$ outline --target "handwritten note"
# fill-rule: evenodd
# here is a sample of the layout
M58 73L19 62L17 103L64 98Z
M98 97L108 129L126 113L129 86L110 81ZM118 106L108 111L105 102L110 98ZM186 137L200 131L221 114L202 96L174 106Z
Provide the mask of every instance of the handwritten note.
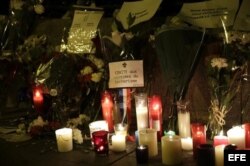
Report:
M113 88L132 87L143 87L144 85L143 65L143 61L141 60L135 60L133 61L125 61L115 62L109 63L109 77L110 75L109 84L109 88Z

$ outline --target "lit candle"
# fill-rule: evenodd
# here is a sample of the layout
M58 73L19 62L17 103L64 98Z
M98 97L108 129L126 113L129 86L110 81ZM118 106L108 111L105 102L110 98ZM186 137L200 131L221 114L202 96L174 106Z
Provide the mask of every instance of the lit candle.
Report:
M33 101L34 107L37 112L41 114L43 110L43 103L44 101L42 88L37 86L37 88L36 86L33 90Z
M200 166L214 166L215 164L215 153L214 148L212 144L200 144L197 149L197 165Z
M124 123L117 123L119 124L115 124L114 128L115 132L116 135L120 135L127 136L127 131L128 125Z
M63 129L59 129L55 131L57 143L58 151L61 152L67 152L72 150L73 148L72 131L72 129L68 128L61 128Z
M89 124L90 134L91 139L92 137L92 133L96 131L104 130L105 131L109 131L108 126L108 125L107 121L103 120L99 120L97 121L92 122Z
M224 166L224 149L226 145L222 145L224 144L216 146L215 147L215 165L218 166Z
M215 136L214 137L214 146L221 145L223 144L226 145L230 142L228 142L228 137L223 135L223 131L221 131L219 135Z
M107 121L109 130L111 133L114 130L113 125L113 102L111 94L107 91L104 91L102 94L101 104L102 106L102 111L103 119Z
M178 122L179 136L183 138L186 137L191 137L191 133L190 120L190 113L188 109L187 110L188 102L183 101L179 101L177 102L178 116Z
M157 131L154 129L141 129L143 130L139 130L139 145L147 145L148 147L149 153L149 157L152 157L157 155L158 153L157 136Z
M193 155L195 159L197 154L197 149L200 144L205 144L206 142L206 130L205 125L204 125L200 123L193 123L191 126L192 135L193 141Z
M161 140L162 132L162 104L160 96L156 95L155 95L149 98L149 120L150 128L152 128L156 130L157 132L157 138L159 142Z
M176 135L174 131L170 130L166 132L165 130L164 135L166 136L172 136Z
M236 126L232 128L227 131L227 133L228 139L230 144L234 144L240 149L244 149L245 147L245 133L244 129L240 126Z
M136 94L135 97L136 112L137 124L137 128L138 130L148 128L148 116L147 99L147 95L143 93L139 93L141 94Z
M245 142L246 148L250 148L250 123L246 123L242 125L245 131Z
M136 147L136 159L138 164L144 164L148 162L149 155L148 148L146 145L140 145Z
M181 141L182 149L188 151L193 149L193 141L191 137L186 137L188 138L181 138Z
M111 138L112 144L110 149L113 151L117 152L121 152L126 150L126 139L124 135L113 135Z
M162 163L168 165L177 165L181 163L182 161L182 155L181 140L179 136L164 136L161 138L162 154Z
M104 155L108 155L109 150L108 141L108 132L103 130L99 131L96 131L92 133L92 137L94 144L94 149L96 154Z

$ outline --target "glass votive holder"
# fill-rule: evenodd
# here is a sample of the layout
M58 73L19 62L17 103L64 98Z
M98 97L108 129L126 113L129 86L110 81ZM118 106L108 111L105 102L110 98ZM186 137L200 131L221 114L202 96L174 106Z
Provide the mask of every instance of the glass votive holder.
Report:
M144 164L148 163L149 154L147 153L149 153L148 150L148 146L144 145L140 145L136 147L136 159L138 164Z
M128 125L125 123L117 123L119 124L115 124L114 129L116 135L122 135L127 136Z
M57 143L58 151L61 152L67 152L72 150L73 148L72 130L71 128L61 128L63 129L59 129L55 131Z
M196 159L197 151L198 146L201 144L206 144L206 126L204 124L200 123L192 123L191 126L191 130L193 141L193 155L194 159Z
M109 150L108 141L108 131L100 130L101 131L96 131L92 133L92 139L94 147L94 150L96 154L101 155L108 155Z
M91 139L92 137L92 133L96 131L105 130L103 131L108 131L108 123L104 120L99 120L97 121L92 122L89 124L90 134Z
M215 164L215 150L213 146L214 145L208 144L200 144L197 148L197 166L214 166Z

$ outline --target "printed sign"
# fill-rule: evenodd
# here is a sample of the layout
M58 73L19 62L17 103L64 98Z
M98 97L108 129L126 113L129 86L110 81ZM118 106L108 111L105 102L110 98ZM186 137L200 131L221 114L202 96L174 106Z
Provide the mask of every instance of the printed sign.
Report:
M119 20L122 24L125 29L127 29L135 25L148 20L152 18L161 4L162 0L141 0L143 1L129 2L124 2L117 16L117 20Z
M248 0L243 0L242 4L241 5L240 9L236 18L235 23L233 29L235 30L250 31L250 9L249 11L250 1Z
M143 65L143 61L141 60L134 60L132 61L125 61L115 62L109 63L109 74L110 78L109 83L109 88L113 88L132 87L143 87L144 85Z
M224 26L232 26L234 22L235 15L237 11L239 4L239 0L221 0L217 1L209 1L193 3L184 3L182 8L179 14L178 15L181 19L193 25L205 28L216 28Z

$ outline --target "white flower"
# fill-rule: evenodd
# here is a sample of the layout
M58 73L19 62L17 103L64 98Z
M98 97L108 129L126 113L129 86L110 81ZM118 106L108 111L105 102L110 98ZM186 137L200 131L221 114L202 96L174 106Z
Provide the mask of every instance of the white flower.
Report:
M94 61L94 62L98 69L99 69L103 68L104 64L103 60L102 60L98 58L97 57Z
M217 67L219 69L228 67L227 60L228 59L222 58L213 58L211 61L211 66L213 67Z
M100 72L96 72L98 73L93 73L91 76L91 80L94 82L99 82L100 81L102 77L102 73Z
M93 71L92 67L88 66L85 67L80 71L82 75L87 75L93 73Z
M72 130L73 134L73 141L74 139L76 143L81 144L83 143L83 139L82 135L81 130L80 130L76 128L75 128Z
M44 127L42 126L48 125L48 121L44 121L42 117L40 116L38 116L38 118L33 120L29 125L28 131L30 131L30 129L34 126L39 126Z
M37 14L41 14L44 13L45 9L43 5L39 4L35 5L34 6L34 10Z
M51 89L50 91L50 95L53 96L57 96L57 90L55 89Z

